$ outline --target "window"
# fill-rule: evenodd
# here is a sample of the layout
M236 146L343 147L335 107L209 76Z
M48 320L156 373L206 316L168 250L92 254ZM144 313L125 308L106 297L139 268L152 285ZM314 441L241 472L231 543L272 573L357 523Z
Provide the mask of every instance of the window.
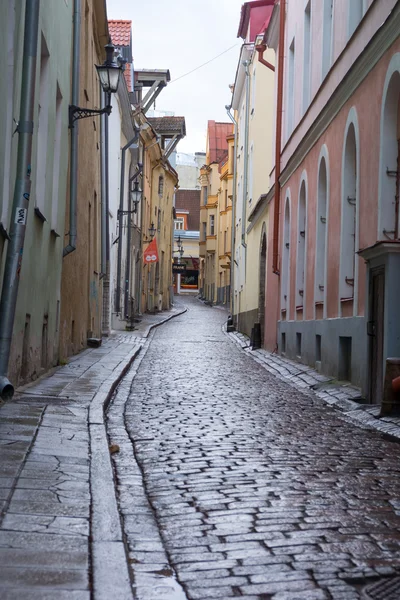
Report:
M322 64L322 80L326 77L331 65L332 50L333 26L333 12L334 8L333 4L334 0L324 0L323 15L323 35Z
M208 201L208 186L204 186L202 187L203 197L203 204L206 205Z
M203 228L202 235L202 241L205 241L207 236L207 223L205 222L202 223Z
M303 113L305 113L310 103L311 73L311 0L310 0L306 7L304 15L304 38L303 61Z
M303 179L300 190L299 198L298 221L297 265L296 274L296 307L304 307L305 283L305 264L307 224L306 220L307 198L306 181Z
M161 198L163 196L164 186L164 178L161 174L159 177L158 188L158 194Z
M281 296L281 309L286 311L288 319L289 303L289 286L290 264L290 198L289 194L286 198L284 225L283 247L282 252L282 273Z
M44 218L45 208L47 157L48 153L48 131L49 109L49 101L50 97L48 88L49 86L49 54L45 40L42 34L41 43L40 78L39 83L39 96L38 119L36 169L36 185L35 208L39 209L40 213Z
M253 194L253 174L254 152L254 148L252 143L250 150L249 157L249 163L248 184L248 200L250 204L252 202Z
M295 62L295 39L293 38L292 42L289 48L289 55L288 76L287 99L287 138L289 138L293 130L294 124L294 84Z
M354 122L350 122L345 139L343 159L342 182L342 211L341 234L340 286L339 291L341 299L353 298L354 294L356 279L355 275L356 253L357 248L356 239L357 204L358 204L357 191L358 187L357 180L357 149L356 134Z
M328 187L328 177L326 159L322 155L319 166L317 189L317 199L316 244L315 273L315 301L320 302L324 300L325 284L326 254L327 211Z
M53 170L52 204L51 223L51 229L57 232L58 228L59 183L60 162L61 144L61 126L62 104L62 96L58 85L57 83L56 100L56 106L55 127L54 142L53 157L54 155Z
M350 0L348 8L348 38L350 38L353 34L361 20L365 11L364 0Z
M228 206L228 190L226 189L224 193L224 209L226 210Z
M183 230L184 228L184 218L182 217L178 217L174 222L174 228L177 230Z
M158 209L157 220L157 229L159 233L161 229L162 212L161 209Z
M215 219L214 215L210 215L209 220L210 230L209 234L210 236L214 236L215 234L215 228L214 223L215 225Z
M254 67L252 75L251 90L251 115L253 115L255 110L256 87L256 70Z

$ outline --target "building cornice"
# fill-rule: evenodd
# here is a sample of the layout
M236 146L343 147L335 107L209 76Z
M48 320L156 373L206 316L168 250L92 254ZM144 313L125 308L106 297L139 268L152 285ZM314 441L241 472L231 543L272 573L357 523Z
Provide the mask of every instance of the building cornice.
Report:
M282 172L280 179L281 186L285 185L291 176L301 163L344 106L382 57L399 37L400 23L400 3L397 3L383 25L377 31L333 93L329 100L312 124L292 154ZM296 128L288 142L294 137L303 119ZM314 103L324 87L323 84L313 102ZM311 105L309 110L313 110ZM335 67L332 71L334 74Z
M264 212L267 208L268 205L274 197L275 190L275 186L272 186L268 193L260 195L258 200L248 218L250 224L247 228L247 233L249 233L257 224L264 216Z

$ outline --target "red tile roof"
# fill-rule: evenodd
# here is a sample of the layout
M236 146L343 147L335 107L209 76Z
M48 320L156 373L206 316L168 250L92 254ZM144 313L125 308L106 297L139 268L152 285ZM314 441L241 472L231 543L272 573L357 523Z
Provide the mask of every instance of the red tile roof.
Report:
M208 164L221 162L228 152L228 147L227 136L233 134L233 124L213 121L208 121L208 148L207 158Z
M123 46L130 47L132 39L131 36L131 31L132 21L128 20L108 20L110 38L115 47L119 48ZM128 91L133 92L132 81L132 67L131 63L126 63L125 66L124 75L127 85Z
M200 198L201 190L191 190L179 189L176 191L175 202L175 207L176 213L179 213L179 209L190 211L187 218L188 230L193 231L200 231Z
M161 117L149 117L148 120L151 125L155 130L156 132L163 133L167 132L170 133L183 133L183 135L186 135L185 117L177 116L165 116Z
M108 23L109 27L109 31L112 41L115 46L131 46L131 34L132 20L109 20Z

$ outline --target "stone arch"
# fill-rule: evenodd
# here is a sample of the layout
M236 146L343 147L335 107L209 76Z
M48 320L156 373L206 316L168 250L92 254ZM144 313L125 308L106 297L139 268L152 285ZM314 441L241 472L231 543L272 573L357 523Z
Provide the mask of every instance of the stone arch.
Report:
M291 201L290 187L286 192L285 201L283 233L282 261L281 284L281 311L287 310L286 311L287 318L289 318L290 302L290 231L291 211L290 207Z
M306 171L303 171L300 182L298 201L297 245L296 252L296 280L295 303L296 307L303 307L303 318L304 316L306 289L306 278L305 274L306 268L307 229L307 215L308 193L308 184Z

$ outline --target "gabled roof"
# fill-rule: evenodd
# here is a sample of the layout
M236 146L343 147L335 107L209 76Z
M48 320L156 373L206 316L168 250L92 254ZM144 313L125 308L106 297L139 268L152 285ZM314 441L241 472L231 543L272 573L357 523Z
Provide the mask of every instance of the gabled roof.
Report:
M199 231L200 227L200 204L201 190L193 190L177 189L175 196L175 207L176 213L179 213L181 209L189 212L187 219L188 230L195 231Z
M208 129L207 158L208 164L219 163L227 155L228 147L227 136L233 133L233 125L232 123L208 121Z
M275 2L275 0L255 0L247 2L242 5L241 14L237 37L241 37L243 39L247 39L248 32L250 33L248 42L254 42L257 36L258 35L263 33L268 25Z
M131 29L132 25L132 21L128 20L108 20L110 38L113 44L116 48L129 48L130 50L129 54L131 57L132 35ZM124 75L127 84L128 92L133 92L132 81L132 63L128 62L125 64Z
M165 135L173 135L177 133L181 133L182 135L186 135L185 121L185 117L175 116L165 116L161 117L149 117L148 120L151 125L156 132Z

